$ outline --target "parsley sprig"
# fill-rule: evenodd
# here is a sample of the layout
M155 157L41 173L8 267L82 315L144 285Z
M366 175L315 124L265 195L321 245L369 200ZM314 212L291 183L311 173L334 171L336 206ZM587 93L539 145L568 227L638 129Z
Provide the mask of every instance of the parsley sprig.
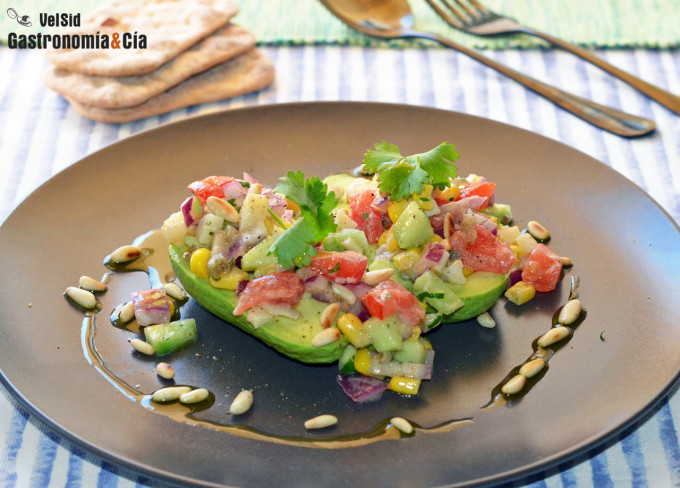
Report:
M299 170L295 172L289 171L274 190L283 194L300 207L301 217L290 227L283 234L269 249L269 254L275 254L279 263L285 268L289 268L294 265L305 266L309 264L312 257L316 255L315 245L328 235L337 229L332 212L338 202L333 193L327 194L328 187L317 177L306 179L304 173Z
M425 184L429 184L440 190L450 186L449 178L455 178L457 174L457 168L453 163L460 157L454 145L443 143L429 151L404 157L396 145L385 142L375 144L374 149L370 149L365 153L363 163L365 172L378 174L379 187L382 193L389 195L391 200L398 201L409 198L412 194L418 194L422 192Z

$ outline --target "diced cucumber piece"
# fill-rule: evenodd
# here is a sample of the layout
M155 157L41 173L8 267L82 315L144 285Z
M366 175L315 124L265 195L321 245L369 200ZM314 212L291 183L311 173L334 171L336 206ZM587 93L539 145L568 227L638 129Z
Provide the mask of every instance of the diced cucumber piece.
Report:
M199 221L196 230L196 236L200 244L210 248L212 244L214 234L219 230L221 230L224 223L224 219L214 214L205 214Z
M346 374L356 374L357 372L354 366L354 358L356 353L356 349L351 345L347 345L344 350L342 355L339 360L338 366L341 373Z
M442 318L441 314L432 312L434 313L426 313L424 320L424 326L426 331L430 331L442 323Z
M434 236L434 232L428 218L419 206L417 202L411 201L392 227L392 232L400 248L405 249L422 246L426 243Z
M446 283L432 271L428 271L417 278L413 285L413 291L416 296L424 294L423 301L431 306L442 314L447 315L452 313L464 306L464 303L455 293L451 285Z
M178 321L150 326L144 328L144 334L148 343L154 346L157 355L160 356L166 355L195 342L197 338L196 324L194 319L185 319Z
M273 230L271 235L266 238L250 250L242 257L241 265L241 269L245 271L254 271L260 269L275 269L278 263L276 255L267 253L271 247L285 231L276 225Z
M403 341L401 350L394 352L393 359L399 362L405 362L423 364L425 363L427 348L426 350L425 344L418 339L420 338L412 337L404 341Z
M369 245L365 233L357 229L345 229L339 232L329 234L323 241L323 247L325 251L335 251L340 252L348 250L349 251L353 251L368 255Z
M403 286L408 290L411 291L412 287L412 282L409 280L403 277L401 271L395 263L387 259L383 258L377 258L368 266L368 271L373 271L383 269L393 269L396 271L390 279Z
M493 216L497 218L499 223L506 225L512 222L513 219L510 205L497 203L481 211L484 213Z
M402 328L399 319L394 315L381 320L373 316L364 322L364 327L368 334L374 347L379 352L396 351L402 348Z

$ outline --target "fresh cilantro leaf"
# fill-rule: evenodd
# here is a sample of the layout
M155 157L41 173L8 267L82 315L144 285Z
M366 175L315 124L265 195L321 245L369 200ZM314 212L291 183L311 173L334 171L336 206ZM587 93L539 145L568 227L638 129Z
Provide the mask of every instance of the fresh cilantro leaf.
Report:
M301 218L285 231L283 235L269 248L269 254L274 253L282 266L289 268L296 264L300 266L308 265L312 257L316 255L315 245L329 234L335 231L337 227L331 212L338 202L333 193L328 194L328 187L317 177L306 179L302 171L293 172L289 171L285 177L281 178L281 182L274 190L281 193L300 207Z
M423 191L425 184L429 184L442 190L450 185L449 179L457 176L456 167L453 163L458 159L459 155L454 146L444 143L426 152L405 157L401 155L397 146L386 142L376 143L373 150L369 150L364 154L363 168L365 172L378 174L379 187L382 192L389 195L392 200L399 201Z
M330 271L330 273L334 273L340 270L341 266L342 265L338 262Z

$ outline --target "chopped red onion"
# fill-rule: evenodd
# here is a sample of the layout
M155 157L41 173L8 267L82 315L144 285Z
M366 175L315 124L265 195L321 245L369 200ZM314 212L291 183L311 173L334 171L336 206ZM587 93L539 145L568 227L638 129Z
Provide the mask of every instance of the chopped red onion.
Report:
M132 300L134 308L135 318L140 326L145 326L164 323L169 323L171 319L170 303L163 288L147 290L132 293Z
M389 206L391 202L389 197L385 195L378 195L371 204L371 207L377 210L382 213L387 213Z
M521 281L522 277L522 269L518 269L511 271L511 272L509 276L509 286L512 286L518 282Z
M195 213L193 210L193 201L195 197L191 196L186 199L181 205L181 209L184 219L186 226L189 227L198 221L199 217Z
M258 180L248 173L247 172L243 172L243 180L251 184L260 184L259 180Z
M272 192L268 194L269 200L269 207L280 217L282 217L286 209L288 204L285 198L279 194Z
M325 277L318 275L319 276L314 276L304 281L305 291L310 293L315 300L327 303L331 302L334 296L332 290L330 281Z
M389 385L383 381L372 377L361 375L339 375L337 379L338 383L348 397L357 403L364 403L378 400Z
M224 194L224 199L228 201L233 200L236 206L241 206L248 192L248 188L244 187L239 181L234 180L226 184L222 187Z
M237 285L236 295L238 298L242 294L249 282L249 280L240 280Z

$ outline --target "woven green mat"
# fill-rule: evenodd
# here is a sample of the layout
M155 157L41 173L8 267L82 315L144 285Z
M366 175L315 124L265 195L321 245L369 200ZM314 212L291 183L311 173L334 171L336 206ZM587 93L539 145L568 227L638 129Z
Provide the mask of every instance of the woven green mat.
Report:
M520 20L525 24L571 42L594 47L648 47L659 48L680 47L680 0L484 0L485 4L496 11ZM329 13L318 0L236 0L241 9L236 21L251 30L262 45L293 44L345 44L378 46L386 43L352 31ZM29 35L46 30L40 26L39 13L87 13L104 0L6 0L0 12L0 40L6 41L10 32ZM541 41L521 35L484 38L468 35L452 29L436 16L425 0L409 0L419 28L439 33L471 47L496 49L510 47L535 47L541 45ZM21 15L29 15L33 25L29 27L21 26L7 15L7 8L12 8ZM389 43L395 45L423 44L416 41Z

